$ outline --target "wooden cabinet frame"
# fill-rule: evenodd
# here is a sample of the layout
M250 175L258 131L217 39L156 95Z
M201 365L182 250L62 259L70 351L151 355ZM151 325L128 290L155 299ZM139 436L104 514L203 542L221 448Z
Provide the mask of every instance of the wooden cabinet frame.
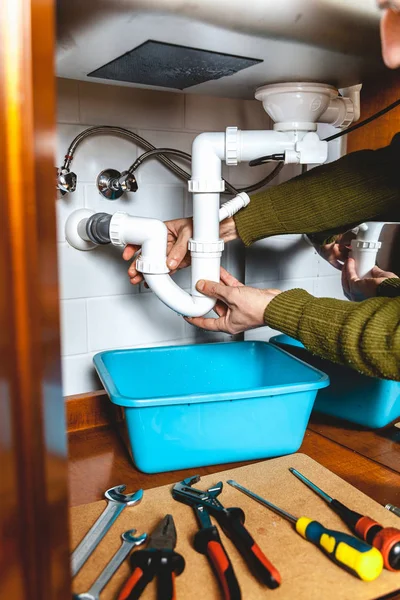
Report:
M59 334L59 308L55 208L54 163L55 134L54 71L55 4L53 0L1 0L0 5L0 469L0 518L1 536L0 559L0 596L14 600L71 599L69 565L66 433L61 381Z

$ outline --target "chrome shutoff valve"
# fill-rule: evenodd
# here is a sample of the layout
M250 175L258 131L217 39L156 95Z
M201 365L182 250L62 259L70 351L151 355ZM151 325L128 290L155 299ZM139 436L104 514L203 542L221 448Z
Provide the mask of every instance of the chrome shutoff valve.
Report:
M57 172L57 190L58 188L63 196L67 193L73 192L76 190L77 178L76 174L72 172L66 168L60 168Z
M121 197L124 192L136 192L138 189L138 185L135 176L129 171L124 171L121 173L114 169L105 169L98 175L97 182L97 187L100 193L108 200L115 200Z

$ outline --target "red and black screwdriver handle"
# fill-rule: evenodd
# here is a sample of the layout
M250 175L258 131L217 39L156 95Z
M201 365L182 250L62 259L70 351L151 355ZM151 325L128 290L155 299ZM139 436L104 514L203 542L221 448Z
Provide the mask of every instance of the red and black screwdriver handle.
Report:
M384 527L374 520L369 517L351 510L334 498L329 504L333 509L344 521L355 534L362 539L379 550L383 557L385 566L388 570L395 571L400 570L400 529L389 527Z
M184 569L185 565L184 558L179 554L171 550L148 549L135 552L131 556L131 564L133 571L131 575L124 585L119 594L118 600L137 600L141 595L147 585L157 575L157 600L175 600L175 576L180 575Z
M245 516L243 511L239 508L234 507L221 510L217 512L213 513L217 519L225 534L230 538L244 558L256 577L263 583L272 589L278 588L282 580L278 571L267 558L244 526Z
M196 551L207 556L216 574L223 592L224 600L241 600L241 593L239 585L230 560L221 541L217 528L214 526L201 529L195 534L194 541L194 546Z

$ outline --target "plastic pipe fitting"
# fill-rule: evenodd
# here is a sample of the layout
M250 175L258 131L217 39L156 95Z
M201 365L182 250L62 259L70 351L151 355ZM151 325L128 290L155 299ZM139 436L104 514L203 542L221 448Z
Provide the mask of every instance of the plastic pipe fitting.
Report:
M128 244L141 245L142 251L136 262L137 270L143 273L145 280L162 302L178 313L190 317L202 316L214 307L216 300L205 296L196 289L197 282L202 279L218 282L220 278L220 261L225 242L219 238L219 222L231 216L250 202L249 196L243 192L220 207L220 194L224 189L225 182L222 178L222 160L232 165L242 161L250 161L263 156L277 153L291 156L294 162L324 162L326 144L315 133L296 130L241 131L231 127L225 132L202 133L195 138L192 149L192 178L188 183L188 189L193 195L193 238L188 242L191 255L191 292L184 291L171 279L166 262L167 244L167 228L162 221L120 213L116 213L111 217L102 213L96 214L84 209L71 214L66 223L66 238L71 245L81 250L87 250L110 240L113 245L123 247Z
M351 241L351 251L350 255L355 261L356 271L359 277L362 278L369 276L373 267L376 265L376 259L378 251L382 245L379 239L382 229L386 223L382 222L367 222L360 225L358 229L357 237Z

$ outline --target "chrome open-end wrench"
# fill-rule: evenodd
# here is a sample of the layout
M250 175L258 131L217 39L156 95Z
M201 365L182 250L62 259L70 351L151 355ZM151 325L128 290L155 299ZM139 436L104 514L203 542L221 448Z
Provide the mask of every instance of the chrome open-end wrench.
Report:
M135 529L132 529L122 534L122 545L90 588L88 592L77 594L74 595L74 600L99 600L100 593L128 555L133 547L141 545L147 539L147 534L144 534L138 537L134 537Z
M119 515L126 506L132 506L139 503L142 499L143 495L143 490L139 490L131 494L122 494L126 488L125 484L108 489L105 493L105 497L108 502L107 506L103 512L83 539L71 555L71 569L73 578L76 575L115 521Z

